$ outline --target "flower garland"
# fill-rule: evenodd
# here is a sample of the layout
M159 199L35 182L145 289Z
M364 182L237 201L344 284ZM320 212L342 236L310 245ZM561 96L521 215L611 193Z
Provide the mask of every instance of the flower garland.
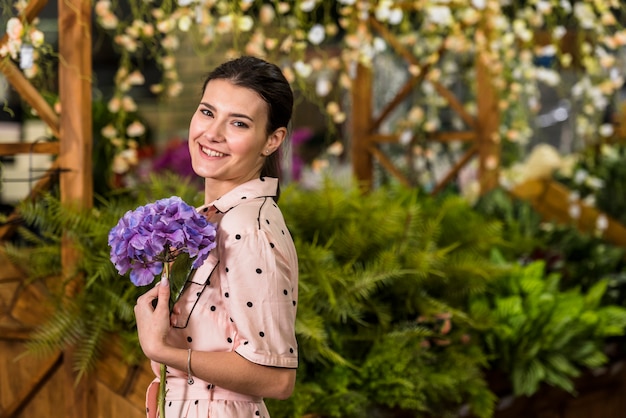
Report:
M150 88L153 93L173 98L182 92L183 85L178 74L176 58L179 47L191 41L199 54L206 54L226 45L226 56L244 53L263 57L280 64L289 81L297 88L307 92L322 104L334 125L346 121L348 111L341 98L352 89L356 64L373 65L390 48L369 23L374 20L396 36L400 45L421 65L408 65L407 72L412 76L419 75L426 63L434 65L409 106L410 110L394 122L396 132L431 132L442 128L442 111L448 104L433 94L432 81L449 87L460 82L470 87L462 105L471 113L476 113L474 61L479 56L491 71L491 80L499 95L501 116L500 139L524 144L532 135L531 117L540 110L540 85L565 85L559 70L570 69L579 73L568 94L581 108L576 117L576 133L584 140L592 140L598 130L603 113L624 81L623 66L619 55L626 43L626 31L620 19L623 9L619 0L574 1L568 0L537 0L526 2L491 0L304 0L284 1L238 0L168 0L161 2L133 1L123 4L106 0L96 0L94 9L97 25L111 35L120 56L120 65L115 78L115 89L109 102L110 111L125 115L136 106L132 99L132 87L146 83L140 69L133 58L147 53L164 77ZM142 129L124 129L121 122L108 127L109 138L116 143L119 154L132 147L133 137ZM13 20L9 29L14 34L0 54L16 59L19 43L27 40L27 32L16 30L17 24ZM452 124L463 125L458 118ZM24 4L26 0L19 0L16 6Z

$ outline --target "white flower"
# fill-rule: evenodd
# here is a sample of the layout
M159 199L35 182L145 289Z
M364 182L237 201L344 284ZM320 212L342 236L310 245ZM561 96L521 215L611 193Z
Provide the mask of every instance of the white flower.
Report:
M471 5L476 9L480 10L484 10L486 6L486 0L471 0Z
M579 205L577 204L573 204L569 206L568 212L569 214L572 219L577 219L580 217L581 213L581 209Z
M402 9L398 8L395 8L390 10L389 16L388 20L391 25L397 25L402 22L403 17L403 13Z
M104 137L110 139L114 138L117 134L117 129L111 124L107 124L106 126L102 128L101 133Z
M294 68L295 70L298 74L299 75L304 78L307 78L311 75L312 71L312 66L302 61L296 61L294 64Z
M612 136L614 132L614 128L612 124L602 124L599 129L599 134L603 137L608 137Z
M124 111L129 112L134 112L137 110L137 106L134 100L129 96L124 96L123 98L122 96L121 106Z
M8 38L13 40L21 38L23 34L23 25L19 18L13 17L7 21L7 27L6 31Z
M316 92L317 96L322 97L324 97L328 95L332 89L332 84L330 80L325 76L322 76L317 79L316 84Z
M596 228L600 231L604 231L608 228L609 224L608 219L605 214L601 214L597 217L596 222Z
M411 141L413 137L413 133L411 130L407 129L402 131L399 138L399 143L402 145L408 145Z
M140 122L138 121L134 121L127 127L126 132L129 137L138 137L142 135L146 132L145 126Z
M311 12L315 7L316 1L314 0L305 0L300 3L300 10L304 12Z
M448 6L434 6L426 9L426 19L430 22L442 26L448 26L452 24L453 20L451 11Z
M178 22L178 28L183 32L188 32L192 25L192 20L190 16L186 15L182 16Z
M307 37L310 43L315 44L313 45L318 45L324 41L325 37L325 30L323 25L319 24L315 24L310 29Z
M254 23L253 18L247 15L244 15L239 18L237 24L238 22L238 28L243 32L248 32L254 27Z

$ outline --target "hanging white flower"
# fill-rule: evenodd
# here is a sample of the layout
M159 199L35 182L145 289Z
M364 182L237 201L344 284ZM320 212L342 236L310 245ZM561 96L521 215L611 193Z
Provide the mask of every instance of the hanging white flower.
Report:
M403 18L403 13L402 9L398 8L393 8L395 9L391 9L389 15L388 20L391 25L397 25L401 23Z
M329 94L332 89L332 84L330 80L324 74L317 79L316 84L316 94L320 97L325 97Z
M319 45L320 44L324 41L325 37L325 29L323 25L319 24L314 24L309 31L307 38L311 44L315 45Z
M603 214L601 214L597 217L596 222L596 229L600 231L604 231L608 229L609 224L607 216Z
M304 78L308 78L311 74L312 73L312 69L311 65L299 60L294 63L294 68L297 74Z
M305 0L300 3L300 10L304 12L310 12L315 8L316 2L315 0Z
M129 137L138 137L142 135L146 132L145 126L140 122L138 121L134 121L127 127L126 132Z
M254 27L254 23L253 18L247 15L245 15L238 18L238 28L243 32L248 32Z

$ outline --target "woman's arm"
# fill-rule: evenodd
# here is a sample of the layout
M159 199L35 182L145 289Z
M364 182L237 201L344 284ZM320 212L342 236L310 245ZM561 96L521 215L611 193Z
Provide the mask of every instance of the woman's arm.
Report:
M215 385L235 392L253 396L281 399L287 399L293 391L296 377L296 369L265 366L253 363L234 352L210 352L192 351L190 364L193 375ZM139 298L135 307L139 339L142 349L147 357L155 362L164 364L182 371L187 371L188 350L170 346L165 343L170 326L168 304L170 289L166 279L160 285L155 287ZM158 305L153 309L152 300L158 296Z

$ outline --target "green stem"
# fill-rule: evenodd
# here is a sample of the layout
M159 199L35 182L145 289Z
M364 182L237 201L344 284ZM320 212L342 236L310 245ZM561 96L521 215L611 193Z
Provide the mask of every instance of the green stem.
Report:
M159 418L165 418L165 406L166 384L165 385L166 378L166 369L168 367L164 364L160 364L160 380L159 384L158 403Z
M164 364L160 364L160 377L158 398L158 402L159 418L165 418L165 408L166 386L166 376L167 366ZM166 277L170 280L170 262L164 262L164 267L162 277ZM169 299L168 302L167 300L169 310Z

